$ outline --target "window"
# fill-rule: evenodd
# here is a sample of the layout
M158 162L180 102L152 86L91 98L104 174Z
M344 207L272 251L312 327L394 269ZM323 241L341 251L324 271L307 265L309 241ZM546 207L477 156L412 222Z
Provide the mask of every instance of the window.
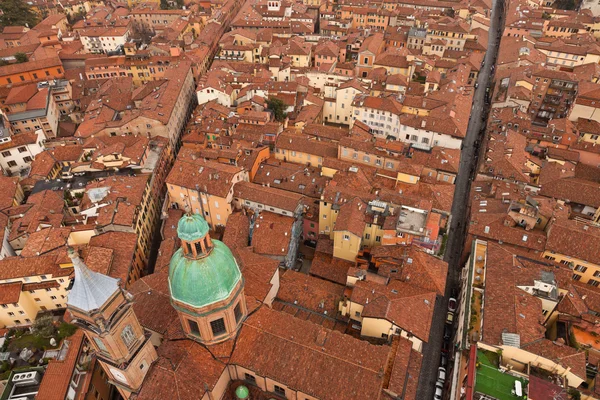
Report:
M254 375L247 373L245 373L245 380L250 383L252 384L256 384L256 379Z
M199 326L198 326L197 322L192 320L188 320L188 325L191 333L196 336L200 336Z
M52 301L53 300L56 300L58 298L55 296L51 296Z
M274 392L279 395L285 397L285 389L277 385L274 385Z
M579 281L581 279L581 275L575 274L574 273L572 279L576 281Z
M128 347L130 347L135 343L136 339L132 328L131 325L127 325L122 331L120 336L124 344Z
M234 310L234 314L236 322L238 324L242 317L241 303L239 301Z
M33 159L29 156L27 156L23 158L24 162L27 162L28 163L33 161Z
M381 237L380 236L376 236L375 240L377 241L375 242L380 242L381 241Z
M17 165L18 164L14 161L10 161L6 164L10 167L16 167Z
M11 152L9 151L4 151L0 154L4 157L9 157L11 156Z
M584 266L578 264L575 268L575 272L576 271L580 272L585 273L588 268Z
M343 237L344 240L349 240L350 239L349 235L346 235L346 233Z
M14 316L15 315L14 312L9 312L8 315L10 316Z
M218 336L223 334L226 333L225 323L223 318L220 318L220 319L213 321L210 323L212 331L214 336Z
M594 280L595 279L591 279L587 282L589 286L590 285L597 287L600 285L600 281Z
M96 337L94 337L94 342L96 346L97 346L99 350L103 352L107 352L107 349L103 342L103 341Z
M27 151L27 148L23 146L18 148L19 153L23 153Z

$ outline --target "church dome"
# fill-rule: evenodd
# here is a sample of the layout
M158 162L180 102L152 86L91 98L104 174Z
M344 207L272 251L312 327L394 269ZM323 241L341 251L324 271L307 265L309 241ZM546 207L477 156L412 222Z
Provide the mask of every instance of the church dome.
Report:
M181 218L178 223L177 232L179 238L184 241L191 242L198 240L204 237L208 234L209 230L209 226L205 219L199 214L188 213Z
M178 249L171 258L169 272L169 286L172 299L195 308L203 307L228 298L241 278L241 273L233 255L227 246L220 241L212 240L213 247L209 254L204 257L195 259L184 256L183 249ZM183 225L180 220L179 229ZM188 217L184 216L182 221Z

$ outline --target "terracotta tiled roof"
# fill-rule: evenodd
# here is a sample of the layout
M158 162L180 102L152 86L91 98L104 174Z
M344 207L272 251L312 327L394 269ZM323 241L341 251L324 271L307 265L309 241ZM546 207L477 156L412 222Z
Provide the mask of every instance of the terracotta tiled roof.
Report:
M398 272L396 276L391 276L426 290L435 291L438 295L443 295L445 291L448 268L447 263L413 246L392 245L373 247L371 254L374 262L389 260L393 261Z
M569 220L562 218L558 218L552 224L548 231L548 240L546 246L546 250L576 258L595 264L600 264L600 228L580 223L574 220Z
M266 205L265 210L269 211L268 207L275 207L286 211L290 213L290 215L295 212L299 205L303 205L305 197L300 194L270 187L266 187L245 181L236 183L233 192L233 197L242 200L247 200Z
M355 198L340 207L334 230L338 232L343 231L347 231L361 238L362 238L366 222L366 216L367 204L358 198Z
M352 291L351 301L365 306L362 313L363 318L367 317L387 320L411 333L424 342L428 341L435 303L436 293L431 291L421 289L415 286L397 280L393 280L387 285L366 281L357 281Z
M171 304L171 299L168 284L168 268L161 271L142 278L133 283L127 290L134 296L134 311L139 321L144 327L160 334L166 334L171 325L180 323L177 313Z
M283 257L287 256L292 239L292 227L295 221L293 217L285 216L266 211L262 211L255 221L251 244L257 254L272 256Z
M195 158L195 156L189 155L184 155L182 150L178 156L177 159L166 180L167 184L179 186L195 190L224 198L227 196L234 184L233 178L243 170L238 167L223 164L213 161Z
M509 249L488 241L486 262L485 311L483 318L483 325L482 340L491 344L502 344L502 332L518 334L522 345L544 338L546 329L543 325L542 303L540 299L518 288L515 279L519 269L523 267L519 259ZM532 272L539 274L547 267L541 262ZM530 280L529 285L534 284Z
M350 268L354 266L354 263L349 261L333 257L333 241L329 239L329 237L321 235L319 238L310 269L310 274L335 283L346 285L348 272Z
M110 269L108 275L114 278L120 279L124 284L128 283L129 275L131 271L137 245L137 235L132 232L121 232L116 231L112 232L106 232L92 237L89 242L90 246L95 246L113 250L113 257Z
M69 228L53 228L51 227L34 232L30 235L24 247L21 252L21 256L28 257L39 256L62 246L66 246L71 229Z
M161 399L184 400L202 398L207 390L213 390L227 365L219 361L204 347L190 340L169 340L163 342L158 349L159 358L152 365L144 380L144 384L137 395L136 400L150 400Z
M47 255L49 256L31 257L26 258L17 256L13 257L10 257L0 260L0 278L2 280L44 275L52 275L53 277L68 276L72 272L72 268L60 268L56 263L56 255Z
M330 282L291 270L286 270L280 277L280 287L277 295L277 299L288 304L293 304L308 310L321 314L326 313L329 317L334 317L338 314L339 303L343 298L345 286Z
M4 305L9 304L18 303L19 301L22 286L22 282L16 282L12 283L8 283L0 284L0 304Z
M402 337L393 338L399 342L390 377L389 385L387 389L396 395L396 396L405 400L416 400L417 388L420 375L423 358L422 354L412 349L412 344L409 340Z
M49 361L36 397L51 400L61 400L65 398L70 388L71 381L75 366L77 362L80 350L85 337L83 332L80 328L71 336L65 339L69 344L68 350L66 356L63 360L51 360Z
M364 399L378 399L382 384L384 368L388 355L388 349L383 346L375 346L336 331L326 329L309 321L300 320L288 314L263 307L247 318L238 336L236 345L229 364L242 366L279 382L284 382L291 388L323 400L337 400L341 398ZM298 365L310 366L310 368L298 368Z
M585 351L580 350L561 344L560 344L544 338L529 344L521 346L521 348L532 353L556 362L566 368L570 368L570 372L583 379L586 379L586 356Z
M0 186L3 190L0 190L0 210L7 208L12 206L15 200L19 184L19 177L8 177L4 175L0 175Z

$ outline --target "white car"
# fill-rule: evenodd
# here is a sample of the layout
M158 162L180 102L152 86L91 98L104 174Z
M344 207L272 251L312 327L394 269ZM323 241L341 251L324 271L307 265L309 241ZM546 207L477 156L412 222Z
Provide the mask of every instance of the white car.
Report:
M446 369L443 367L439 367L438 370L438 377L437 381L441 383L443 385L446 379Z
M448 310L451 312L456 312L457 308L457 300L454 298L450 298L448 302Z
M443 383L442 383L438 381L436 384L434 396L434 400L440 400L442 399L443 391Z

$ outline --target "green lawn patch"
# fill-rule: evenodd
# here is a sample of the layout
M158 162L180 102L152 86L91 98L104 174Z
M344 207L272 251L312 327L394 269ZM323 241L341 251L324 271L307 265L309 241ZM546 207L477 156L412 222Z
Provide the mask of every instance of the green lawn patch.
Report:
M8 345L8 351L20 351L24 348L34 348L40 350L44 350L53 347L50 344L50 338L44 338L37 335L27 334L20 337L11 339Z
M517 380L521 381L524 394L528 382L524 379L516 377L498 370L493 364L493 360L490 360L490 355L496 353L479 351L477 360L478 364L475 385L475 391L491 396L499 400L520 400L526 398L511 394Z

